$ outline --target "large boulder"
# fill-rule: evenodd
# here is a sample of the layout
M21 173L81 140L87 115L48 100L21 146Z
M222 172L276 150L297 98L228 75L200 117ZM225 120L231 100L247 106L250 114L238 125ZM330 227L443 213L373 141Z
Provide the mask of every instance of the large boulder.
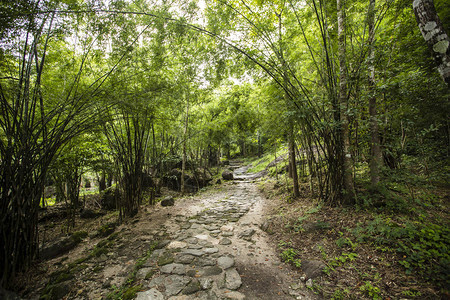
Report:
M48 259L53 258L62 254L74 248L88 235L87 232L81 231L80 232L76 232L69 237L64 237L53 243L47 246L41 248L39 253L41 259Z
M108 210L113 210L117 208L117 203L120 197L120 192L118 188L112 187L110 187L106 189L101 193L100 203L102 208Z
M233 172L229 170L224 170L222 173L222 178L225 180L233 180L234 176L233 178Z
M322 275L323 274L323 270L326 268L326 264L321 261L317 260L303 260L302 263L302 269L308 279L314 279Z
M173 206L175 201L173 197L169 196L167 197L165 197L161 202L161 206L165 207L169 206Z

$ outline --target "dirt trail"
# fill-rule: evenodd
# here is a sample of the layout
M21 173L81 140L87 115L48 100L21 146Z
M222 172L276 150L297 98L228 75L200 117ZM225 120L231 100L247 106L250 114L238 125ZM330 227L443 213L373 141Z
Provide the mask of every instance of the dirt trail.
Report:
M279 259L276 253L276 245L270 244L268 235L260 229L264 221L265 200L257 190L256 175L246 173L247 169L233 163L235 180L226 182L191 196L177 199L174 206L164 207L159 205L143 209L137 216L116 228L115 233L107 237L98 237L97 228L91 222L89 237L76 248L64 255L41 263L35 270L24 277L25 290L21 293L24 299L36 299L45 295L46 299L94 299L117 298L122 290L123 295L135 286L138 290L137 299L167 300L198 299L210 300L221 299L317 299L315 295L308 290L300 279L300 274ZM96 220L102 224L109 220ZM155 241L159 241L155 250Z
M309 291L301 288L299 274L280 261L265 232L260 229L263 220L264 200L258 192L253 175L245 173L246 167L234 170L235 180L224 184L220 188L205 194L196 196L194 201L184 202L166 210L175 211L177 215L167 220L164 225L170 238L166 243L166 247L155 252L151 259L162 262L160 257L167 257L169 263L159 267L159 271L148 283L149 290L138 294L138 299L315 299Z

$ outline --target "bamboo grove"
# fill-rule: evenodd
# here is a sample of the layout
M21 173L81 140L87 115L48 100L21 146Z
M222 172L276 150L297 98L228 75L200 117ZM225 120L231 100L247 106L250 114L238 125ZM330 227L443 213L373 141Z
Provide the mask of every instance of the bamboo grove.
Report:
M105 187L108 178L115 178L121 188L118 203L121 220L137 213L143 200L143 187L146 183L155 189L176 165L181 169L181 192L187 192L186 172L207 174L219 163L221 157L258 154L287 146L293 198L299 196L298 180L308 179L311 197L316 197L328 205L354 204L358 202L358 191L366 184L374 191L381 188L392 170L400 169L410 162L420 165L420 171L432 173L448 162L450 136L448 118L448 71L445 66L449 60L448 31L450 12L444 1L416 0L413 6L410 1L298 0L124 1L21 1L2 4L0 82L0 186L1 208L0 252L1 284L8 287L16 273L26 269L39 254L38 215L49 178L61 185L70 182L66 197L71 206L72 221L81 204L78 193L82 174L88 169L99 177L99 186ZM435 22L440 36L427 39L427 22Z

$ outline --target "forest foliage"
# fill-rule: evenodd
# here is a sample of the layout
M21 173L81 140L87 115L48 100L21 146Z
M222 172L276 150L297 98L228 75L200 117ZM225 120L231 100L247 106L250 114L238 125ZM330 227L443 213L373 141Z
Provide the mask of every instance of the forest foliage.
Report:
M378 196L372 201L378 206L393 177L417 186L423 182L445 188L449 181L450 126L449 121L449 88L438 72L434 55L422 36L410 1L251 0L101 1L51 0L42 1L22 0L2 3L0 7L0 191L0 245L1 285L8 286L16 273L28 267L38 255L38 212L44 201L45 186L56 185L58 201L67 201L72 222L83 204L79 198L79 189L84 173L95 174L100 190L116 182L121 194L117 204L120 219L135 215L144 200L145 187L151 186L149 202L153 203L159 187L169 183L171 176L182 178L182 183L175 183L180 191L198 190L199 179L225 159L279 151L287 146L293 197L298 196L298 173L309 181L311 196L328 205L360 205L369 192ZM444 31L450 31L450 9L445 0L434 0Z

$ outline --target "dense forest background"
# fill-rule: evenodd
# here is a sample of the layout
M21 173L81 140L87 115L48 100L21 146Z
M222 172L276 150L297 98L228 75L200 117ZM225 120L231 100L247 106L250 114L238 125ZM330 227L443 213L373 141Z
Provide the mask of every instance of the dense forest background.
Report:
M71 230L83 203L79 188L93 182L102 191L112 186L120 221L136 214L143 203L156 203L161 186L168 186L183 193L193 192L205 186L224 160L240 157L287 154L289 180L280 180L290 191L289 202L303 193L329 207L345 205L370 211L381 208L395 214L406 213L415 227L406 233L429 245L416 250L424 254L404 263L406 268L448 283L448 198L439 198L439 191L448 190L450 138L449 107L449 57L450 7L446 0L383 0L360 1L298 0L134 1L21 0L0 2L0 198L0 252L1 284L8 288L16 273L29 267L39 254L38 214L49 202L48 190L51 185L53 201L67 203L67 233ZM445 217L426 214L430 207L438 209ZM421 267L431 261L438 267L433 269ZM298 187L303 181L309 188L305 191ZM422 210L410 211L417 204ZM424 214L433 221L422 221Z

